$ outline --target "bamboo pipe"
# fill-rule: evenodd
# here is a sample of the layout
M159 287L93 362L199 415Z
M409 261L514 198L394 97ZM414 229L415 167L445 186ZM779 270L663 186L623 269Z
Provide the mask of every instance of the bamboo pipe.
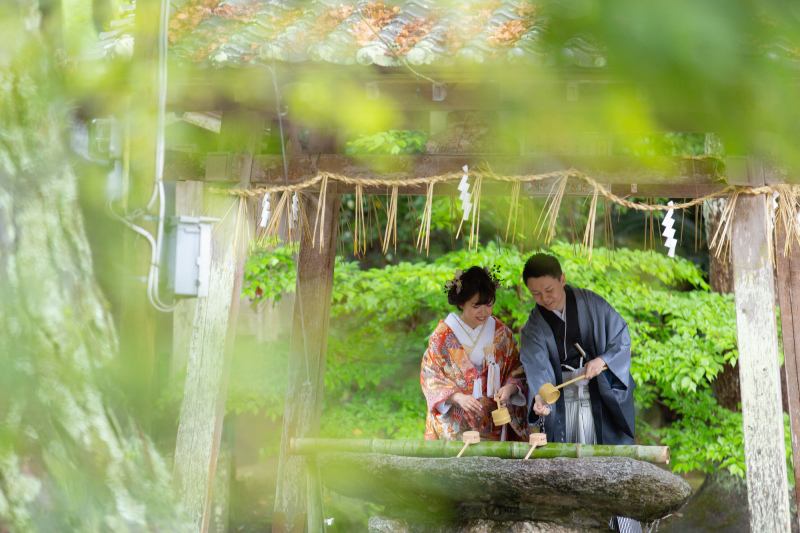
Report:
M431 458L456 457L464 444L460 441L367 439L339 439L293 438L290 442L290 453L297 455L314 455L327 452L366 453L373 453L402 456ZM573 458L598 457L628 457L651 463L669 464L671 450L666 446L606 445L585 445L569 443L549 443L536 448L531 457L541 459L562 457ZM511 442L485 441L469 445L463 453L464 457L495 457L507 459L523 459L530 450L530 444L526 442Z

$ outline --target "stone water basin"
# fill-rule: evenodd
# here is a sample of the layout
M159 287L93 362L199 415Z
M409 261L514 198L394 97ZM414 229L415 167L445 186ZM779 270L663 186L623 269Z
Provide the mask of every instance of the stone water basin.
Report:
M690 486L681 478L653 464L626 457L555 458L522 460L490 457L424 458L377 454L332 452L317 454L322 481L329 489L345 496L357 498L385 506L384 515L370 519L370 531L404 533L451 532L455 533L508 531L533 533L542 532L609 531L608 522L612 515L626 516L647 524L670 514L685 504L691 494Z

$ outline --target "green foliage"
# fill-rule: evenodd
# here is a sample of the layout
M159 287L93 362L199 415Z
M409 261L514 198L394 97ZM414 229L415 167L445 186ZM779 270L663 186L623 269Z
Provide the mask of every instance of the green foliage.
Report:
M579 248L557 242L548 251L560 258L569 283L600 293L628 322L634 350L631 372L638 384L635 401L642 410L657 404L671 411L678 418L670 427L654 429L640 421L639 441L662 442L673 447L672 466L676 471L709 470L719 465L740 476L744 473L741 415L718 406L710 387L725 363L737 362L735 312L732 297L710 292L702 272L689 261L650 252L620 249L613 253L597 248L591 261ZM464 250L447 253L428 263L422 261L361 270L356 262L339 262L335 272L325 385L326 394L321 433L332 438L352 436L393 438L418 437L423 433L425 405L419 386L419 363L431 330L451 311L443 294L443 285L457 267L463 269L475 264L496 266L504 283L497 293L494 315L518 333L535 303L521 283L521 273L527 254L492 243L474 252ZM257 268L248 268L247 291L268 298L294 288L287 282L289 274L260 275ZM271 267L292 268L285 251L277 250L278 263L267 262ZM263 253L255 255L254 264L264 263Z
M357 140L347 142L346 154L398 155L402 154L415 155L424 154L428 134L424 132L405 130L390 130L367 136L361 135Z

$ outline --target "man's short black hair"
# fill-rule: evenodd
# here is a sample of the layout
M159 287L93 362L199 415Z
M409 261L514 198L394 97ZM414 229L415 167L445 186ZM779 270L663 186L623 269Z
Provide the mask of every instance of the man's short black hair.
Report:
M542 253L538 253L531 256L526 262L523 271L523 283L527 284L528 278L539 278L545 276L549 276L559 280L562 274L561 265L556 257Z

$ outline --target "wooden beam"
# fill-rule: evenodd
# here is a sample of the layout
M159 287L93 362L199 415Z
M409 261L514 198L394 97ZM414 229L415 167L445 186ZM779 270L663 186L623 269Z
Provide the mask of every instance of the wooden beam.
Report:
M743 195L737 201L733 222L732 250L739 358L738 363L741 383L744 442L751 530L790 533L790 521L783 418L781 395L772 254L769 247L768 206L766 195Z
M320 492L312 487L309 493L307 464L305 458L290 454L291 438L317 436L320 422L327 343L329 315L332 291L340 202L340 195L328 193L323 207L325 222L314 243L301 242L298 261L293 324L290 345L286 394L283 415L283 427L273 523L273 533L303 533L307 520L312 526L318 522L321 501L314 502L309 506L307 497L317 498ZM306 212L317 212L317 197L306 196ZM324 243L323 252L319 253L319 239ZM314 511L307 516L307 506ZM307 531L321 531L315 526Z
M797 496L800 485L800 258L796 243L793 257L787 257L783 252L786 241L786 232L779 229L776 233L777 283L782 330L785 373L785 384L788 402L791 430L791 439L794 464L795 494L796 503L800 503Z
M177 439L173 479L183 508L201 533L208 533L211 517L213 486L220 447L229 372L237 319L247 247L252 231L250 224L251 217L247 216L239 199L204 191L204 197L208 206L207 215L221 219L212 238L212 255L208 297L198 299L190 350L184 394ZM246 112L226 113L223 117L223 129L231 128L231 146L243 146L249 156L242 167L237 187L249 187L253 153L257 153L265 120L263 114Z
M394 179L427 177L460 172L464 164L474 169L481 165L486 165L499 175L519 175L542 174L575 168L601 183L630 184L692 185L713 183L722 168L714 159L693 160L676 157L654 157L644 159L626 156L508 156L472 155L371 156L351 156L327 154L313 155L289 158L289 181L301 181L322 171L342 174L351 177ZM258 184L284 181L282 156L262 155L256 158L251 182Z
M513 156L428 155L414 156L351 156L327 154L294 156L288 159L289 184L300 183L314 177L321 171L368 179L406 179L430 177L460 171L465 164L473 168L485 164L501 175L540 174L575 168L610 188L613 193L622 196L689 198L699 197L724 189L725 183L719 180L720 165L713 159L694 160L677 157L662 157L640 158L621 156L563 156L559 157ZM207 177L219 181L228 181L233 170L241 167L242 155L224 152L206 154L170 153L167 165L168 179L201 180ZM251 183L258 186L283 185L285 181L282 156L260 155L255 158ZM489 180L483 184L483 194L490 196L508 196L511 192L510 184ZM521 194L531 196L546 195L554 179L525 187ZM434 195L458 196L457 179L435 186ZM426 195L425 185L400 188L399 194ZM576 179L573 188L567 191L568 195L586 195L590 191ZM387 187L365 187L364 194L384 194ZM354 193L355 186L338 183L339 193ZM308 192L317 192L312 187Z

